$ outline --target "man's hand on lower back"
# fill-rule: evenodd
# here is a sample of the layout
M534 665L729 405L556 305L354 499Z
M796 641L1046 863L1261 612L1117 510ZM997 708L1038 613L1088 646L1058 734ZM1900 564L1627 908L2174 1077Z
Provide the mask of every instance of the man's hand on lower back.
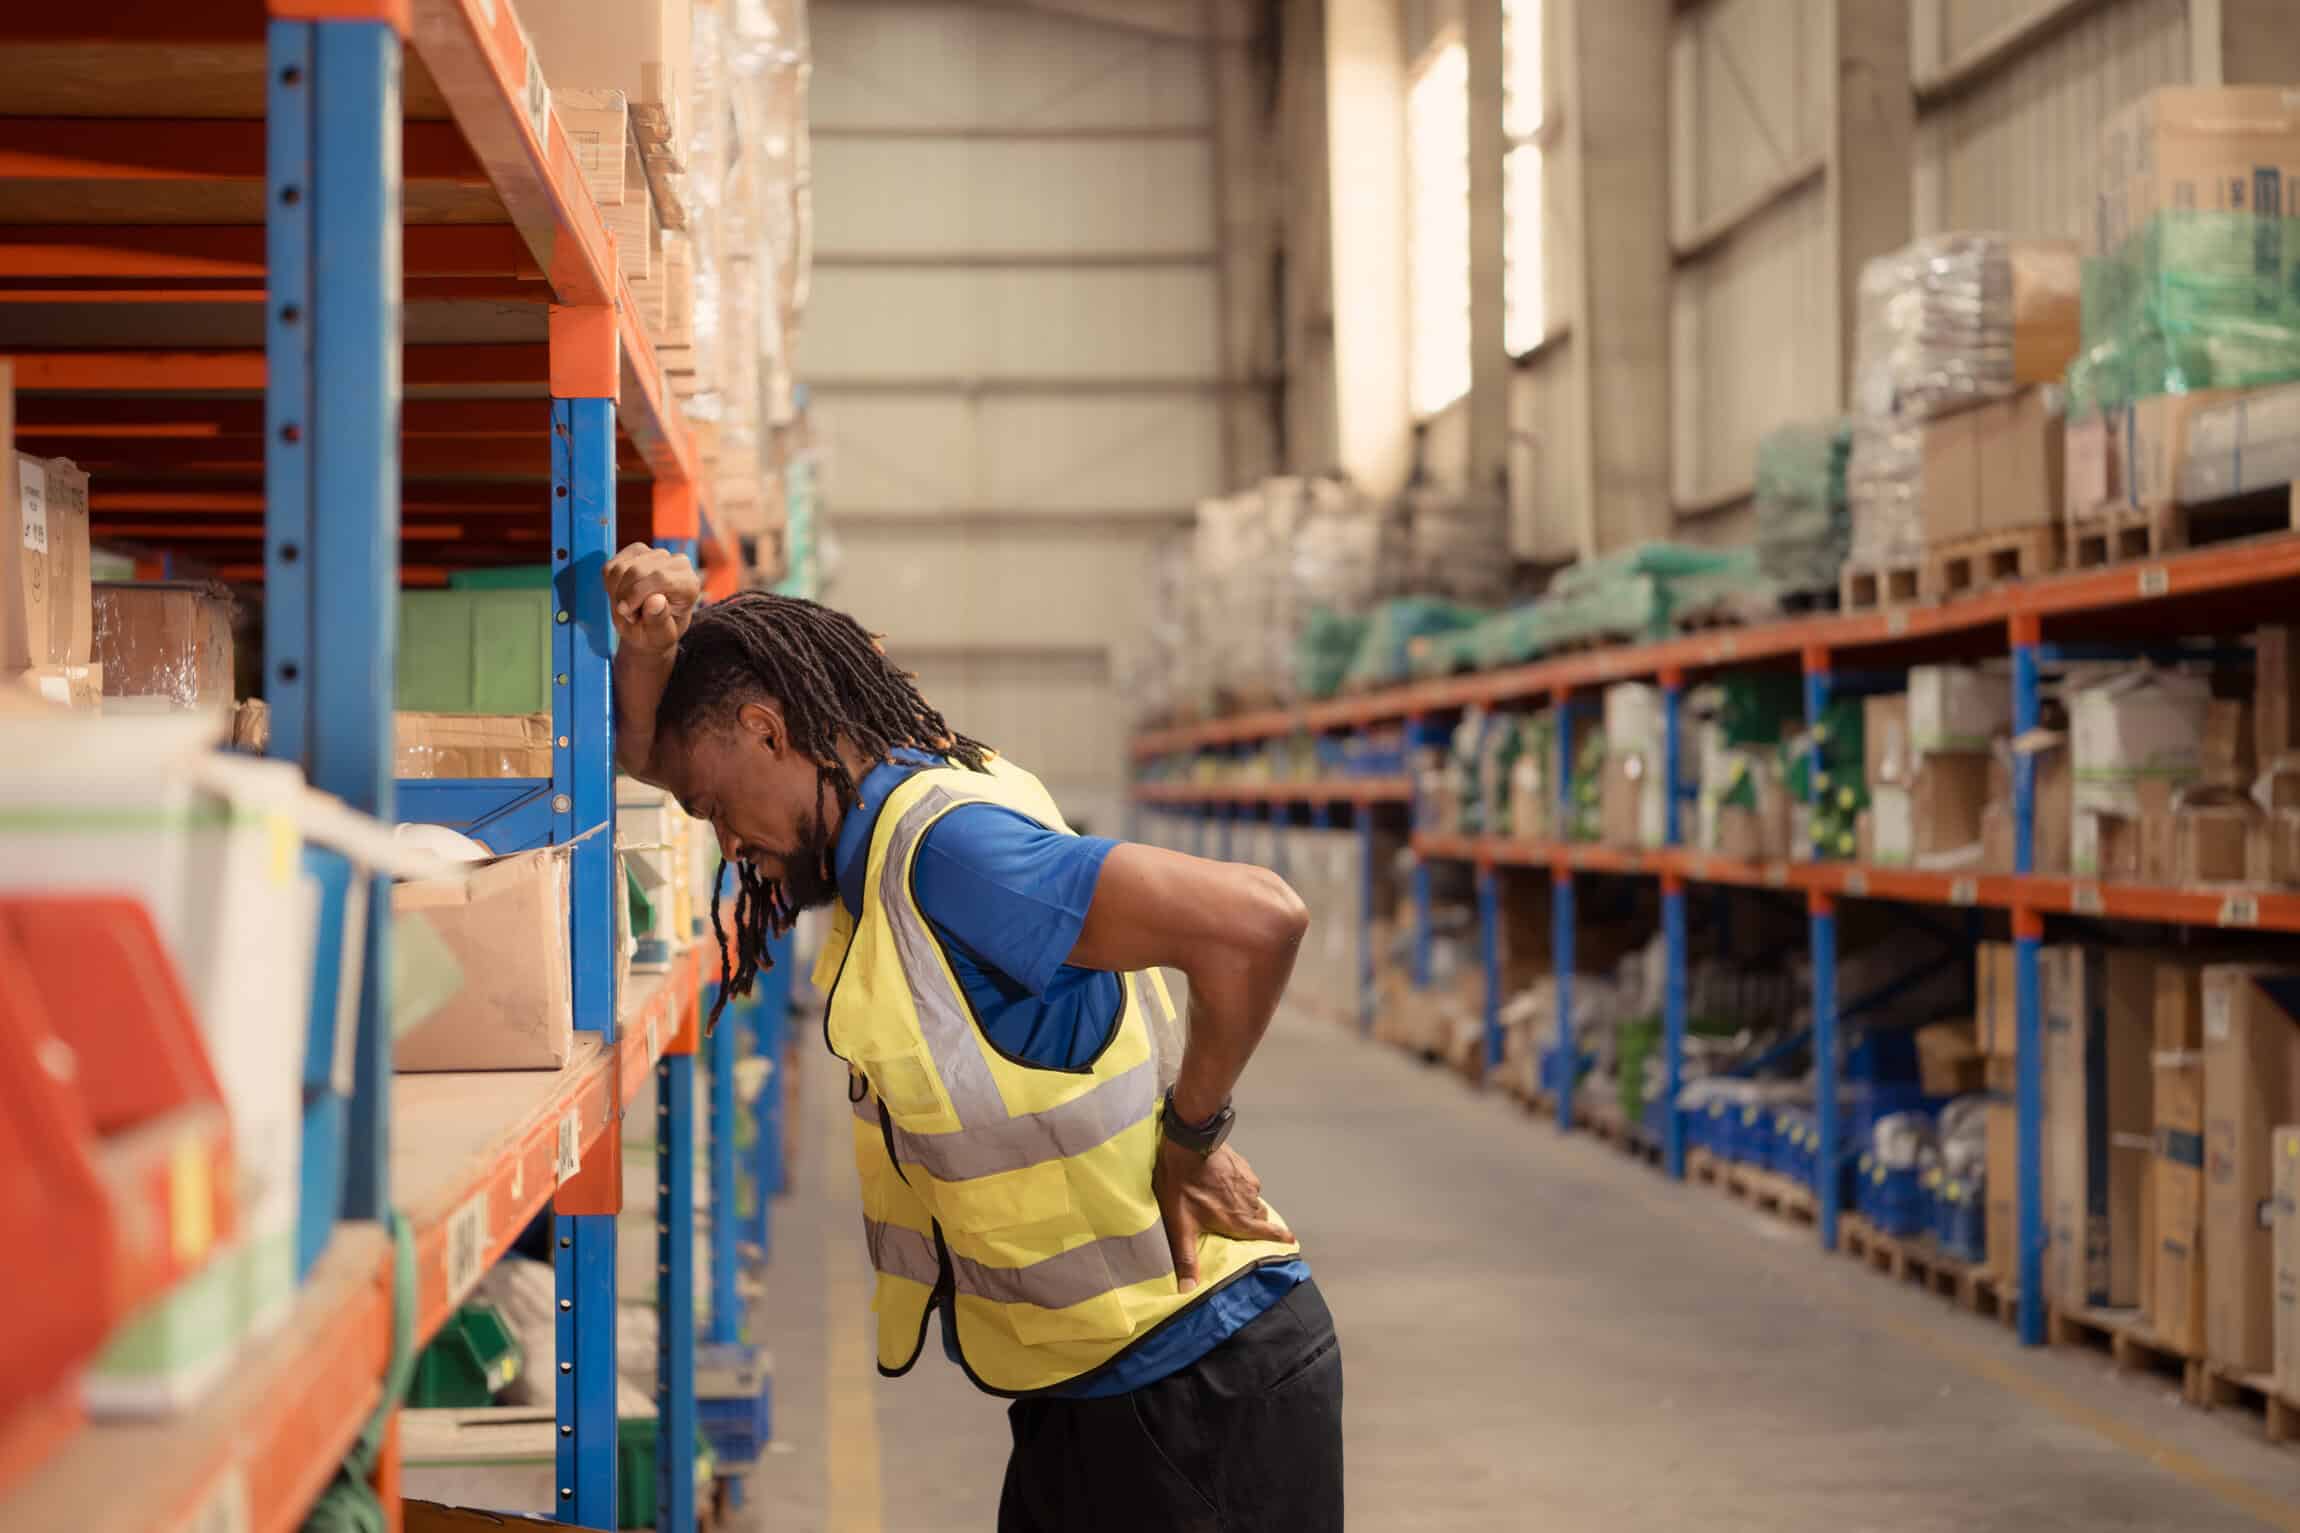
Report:
M1226 1145L1205 1157L1172 1142L1161 1140L1153 1185L1172 1252L1179 1290L1187 1293L1198 1284L1197 1241L1202 1234L1240 1239L1292 1242L1292 1234L1260 1197L1261 1182L1243 1157Z

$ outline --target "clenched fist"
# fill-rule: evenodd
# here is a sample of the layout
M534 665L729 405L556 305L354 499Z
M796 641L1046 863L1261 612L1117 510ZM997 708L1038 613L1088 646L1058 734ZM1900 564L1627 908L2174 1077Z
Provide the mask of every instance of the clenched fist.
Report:
M674 651L687 628L701 593L700 577L686 556L669 553L644 543L629 544L607 563L603 577L609 594L613 624L624 646L664 655Z

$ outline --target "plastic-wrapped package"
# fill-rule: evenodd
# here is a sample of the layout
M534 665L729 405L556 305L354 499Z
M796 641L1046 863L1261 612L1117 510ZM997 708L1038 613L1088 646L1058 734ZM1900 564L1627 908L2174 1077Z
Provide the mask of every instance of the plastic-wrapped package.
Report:
M2114 255L2085 263L2083 294L2083 350L2068 375L2072 419L2160 394L2256 387L2300 378L2300 218L2260 218L2251 213L2181 210L2157 214Z
M1420 489L1407 491L1398 503L1402 524L1402 593L1431 596L1466 604L1493 606L1508 598L1513 562L1509 547L1508 506L1497 496Z
M1920 498L1921 444L1918 427L1886 417L1863 417L1853 428L1846 469L1847 494L1850 516L1849 561L1872 566L1904 561L1920 556L1924 543Z
M1859 283L1853 404L1861 415L1920 420L2013 392L2023 384L2058 380L2078 347L2080 260L2074 242L2022 239L1986 232L1953 232L1923 239L1865 264Z
M1836 418L1779 427L1760 440L1756 462L1754 503L1758 568L1787 591L1834 591L1850 547L1852 522L1847 495L1847 469L1853 431L1850 420Z
M1344 680L1347 689L1368 689L1402 680L1412 673L1416 641L1467 630L1483 616L1473 609L1430 597L1401 597L1384 602L1371 613L1363 640Z

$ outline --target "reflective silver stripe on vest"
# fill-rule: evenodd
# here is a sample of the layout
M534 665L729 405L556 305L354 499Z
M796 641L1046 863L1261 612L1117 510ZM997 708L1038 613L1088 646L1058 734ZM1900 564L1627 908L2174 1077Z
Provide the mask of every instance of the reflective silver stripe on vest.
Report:
M1021 1268L993 1268L952 1252L954 1282L961 1293L999 1302L1032 1305L1042 1309L1063 1309L1111 1291L1172 1273L1172 1257L1162 1222L1154 1222L1137 1235L1106 1237Z
M942 1182L959 1182L1067 1158L1093 1149L1153 1115L1159 1103L1155 1061L1147 1060L1054 1108L939 1136L916 1134L896 1126L892 1135L899 1160L921 1167ZM867 1111L858 1103L857 1114L876 1124L876 1106Z
M921 1031L956 1116L964 1127L1005 1120L1004 1102L985 1058L973 1037L973 1024L943 973L939 944L909 897L906 880L913 846L942 811L962 801L946 789L934 786L905 812L892 832L884 858L879 893L880 910L888 922L913 997Z
M939 1282L940 1272L935 1245L931 1237L903 1226L870 1219L865 1216L866 1245L874 1268L882 1273L907 1279L932 1289Z

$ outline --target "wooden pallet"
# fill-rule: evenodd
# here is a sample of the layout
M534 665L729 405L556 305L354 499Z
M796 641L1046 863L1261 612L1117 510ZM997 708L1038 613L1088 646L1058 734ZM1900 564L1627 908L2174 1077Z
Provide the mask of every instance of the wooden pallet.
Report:
M2264 1434L2272 1444L2300 1442L2300 1401L2281 1395L2269 1377L2232 1371L2208 1361L2200 1365L2199 1393L2185 1396L2191 1404L2203 1409L2228 1408L2249 1409L2261 1412Z
M2083 569L2159 557L2189 546L2188 514L2182 506L2166 504L2142 507L2128 506L2105 507L2069 522L2067 528L2067 562L2070 568Z
M2007 1325L2017 1324L2017 1305L2009 1289L2000 1284L1992 1272L1941 1251L1930 1236L1905 1239L1884 1234L1859 1215L1847 1215L1839 1222L1839 1249L1850 1258L1900 1281L1910 1282L1975 1313L1994 1318Z
M2084 1348L2107 1353L2119 1373L2152 1372L2180 1383L2185 1401L2201 1407L2211 1404L2206 1378L2207 1366L2202 1359L2186 1353L2152 1331L2137 1309L2080 1308L2050 1305L2047 1317L2047 1339L2052 1345Z
M1928 595L1945 599L1973 594L2013 581L2030 579L2061 568L2064 536L2058 525L2042 525L1949 541L1927 550L1925 586Z
M1925 598L1924 565L1920 559L1871 566L1847 564L1840 577L1840 608L1847 611L1868 610L1912 604Z
M1758 1209L1794 1223L1811 1224L1817 1217L1817 1200L1812 1190L1790 1177L1766 1170L1738 1165L1728 1166L1723 1185L1727 1194Z

